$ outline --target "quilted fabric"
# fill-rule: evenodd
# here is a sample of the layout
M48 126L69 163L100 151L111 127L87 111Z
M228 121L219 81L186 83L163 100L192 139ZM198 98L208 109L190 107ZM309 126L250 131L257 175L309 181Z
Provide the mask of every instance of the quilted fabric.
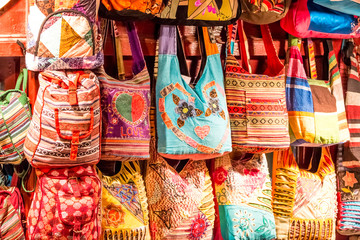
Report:
M37 3L30 6L30 11L28 17L28 28L27 45L26 64L29 70L37 71L44 70L81 69L92 69L103 65L102 41L96 18L96 0L87 1L83 0L77 1L34 1Z
M122 163L120 171L115 176L106 176L99 172L99 176L102 182L102 232L101 239L108 240L115 240L119 239L130 240L150 240L148 208L145 187L139 164L137 161L128 161Z

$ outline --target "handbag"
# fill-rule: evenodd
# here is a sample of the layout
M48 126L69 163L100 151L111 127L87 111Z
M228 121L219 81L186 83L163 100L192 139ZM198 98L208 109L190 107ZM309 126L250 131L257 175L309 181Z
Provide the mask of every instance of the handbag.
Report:
M327 40L324 46L328 46L329 81L318 80L317 77L313 44L311 40L308 40L308 44L311 79L308 80L303 66L303 61L301 53L298 47L299 39L290 38L290 46L288 54L288 64L286 82L286 101L289 118L289 128L291 140L291 145L298 145L317 146L342 143L349 140L349 131L346 118L343 96L342 84L336 58L332 46L331 40Z
M121 163L121 167L118 173L112 176L106 176L98 170L99 177L102 182L102 199L101 203L102 207L102 230L101 239L106 240L121 239L150 240L149 223L148 208L144 182L141 173L139 162L135 161L127 161Z
M212 163L214 166L212 176L214 187L215 195L218 204L221 232L223 240L247 239L250 240L270 240L276 238L275 222L271 202L271 182L265 154L242 154L236 157L236 153L232 153L216 159Z
M108 76L103 70L98 76L100 82L101 90L102 124L102 160L127 160L144 159L149 158L150 126L149 120L150 98L150 77L145 62L139 39L135 27L134 23L127 23L127 28L133 59L133 78L122 81Z
M34 116L31 123L26 137L24 149L25 155L29 163L36 168L46 168L69 167L87 164L96 164L100 159L100 135L101 127L100 88L98 80L94 73L89 71L85 72L81 71L45 71L39 74L39 88L37 98L34 107Z
M51 0L34 0L29 3L29 9L27 27L27 47L25 59L27 68L33 71L53 70L76 69L94 69L103 65L104 59L102 48L102 42L97 15L99 0L80 0L76 1L70 0L57 1Z
M360 14L360 3L352 0L339 0L335 1L331 0L314 0L314 4L315 3L324 7L341 12L351 15L359 16Z
M242 13L241 13L240 17L243 21L248 22L254 24L269 24L277 21L283 18L287 13L291 4L291 0L260 0L262 1L256 0L257 1L249 0L240 0L241 4Z
M273 199L272 203L275 219L277 235L277 239L282 240L288 239L317 240L324 239L331 240L335 240L336 235L335 224L337 213L336 176L334 165L328 148L318 148L321 152L318 156L318 159L314 159L317 155L313 153L318 150L312 148L313 154L310 160L310 169L300 169L290 147L288 150L274 152L273 159L273 194L272 192ZM315 160L319 160L318 168L312 171L312 168L316 167Z
M180 39L177 43L177 26L163 25L160 29L158 69L158 76L156 84L156 102L157 112L156 119L157 123L158 151L163 157L178 159L202 159L211 158L222 155L227 152L231 152L231 136L229 120L224 89L221 61L216 44L210 42L207 27L199 28L201 48L202 48L202 65L199 73L191 85L197 84L192 87L184 80L181 69L187 64L178 61L182 59L177 57L177 47L181 48Z
M186 25L209 26L225 26L234 23L240 16L241 12L241 8L239 0L225 0L221 1L211 0L187 0L183 1L177 0L166 0L161 7L161 11L155 16L155 21L161 24L172 25Z
M300 38L337 38L342 39L358 37L360 36L360 26L356 17L320 6L314 3L313 0L300 0L292 2L292 3L288 12L284 18L280 22L281 27L290 34Z
M267 68L263 74L252 74L248 71L250 68L248 61L248 57L242 24L243 23L239 22L240 49L244 68L232 54L232 49L228 49L228 54L226 59L225 82L225 89L230 119L231 133L233 149L251 152L268 152L289 147L290 141L288 130L288 118L286 109L284 73L283 75L284 66L280 61L276 53L268 26L261 26L261 30L267 54ZM234 41L236 35L229 32L231 41Z
M0 91L0 141L0 164L20 164L24 158L24 142L31 119L31 109L28 98L25 92L27 85L27 80L28 74L27 69L23 69L19 75L16 84L15 89L4 91ZM22 90L20 89L22 84Z

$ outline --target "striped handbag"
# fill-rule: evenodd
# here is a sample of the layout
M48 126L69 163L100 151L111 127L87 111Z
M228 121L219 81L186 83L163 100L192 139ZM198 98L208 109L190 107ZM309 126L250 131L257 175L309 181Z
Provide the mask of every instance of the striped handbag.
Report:
M289 147L288 121L285 98L285 78L283 74L284 65L280 61L276 53L268 26L261 25L261 30L267 54L268 62L268 66L264 74L251 74L249 70L248 57L246 50L245 37L241 22L238 23L239 31L241 56L244 63L242 67L238 61L232 54L231 45L228 51L228 55L226 61L225 84L225 88L231 128L233 149L251 152L268 152ZM236 28L233 27L234 35L229 30L229 38L235 40Z
M100 158L100 136L101 128L100 121L101 117L100 102L100 89L98 80L94 73L89 71L85 72L79 71L76 72L46 71L39 74L39 81L40 85L36 101L34 107L34 115L25 142L25 155L30 164L36 167L68 167L86 164L96 164Z
M303 64L302 56L298 47L299 39L291 37L290 42L288 65L286 84L287 107L289 116L290 136L292 145L317 146L336 144L348 141L350 136L346 118L342 86L339 69L337 63L331 40L326 41L329 51L328 57L329 69L329 81L318 80L317 77L313 44L309 38L308 43L309 56L311 79L307 79L306 73Z
M31 119L31 110L28 98L25 92L24 92L27 86L27 69L23 69L18 78L15 89L4 91L0 91L0 164L20 164L24 157L24 152L23 148L26 135ZM22 83L22 91L20 89Z

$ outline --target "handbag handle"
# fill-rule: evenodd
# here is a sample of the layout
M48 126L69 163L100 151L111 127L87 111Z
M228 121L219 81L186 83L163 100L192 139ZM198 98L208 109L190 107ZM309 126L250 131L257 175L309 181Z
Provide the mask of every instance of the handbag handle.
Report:
M17 80L15 88L16 90L20 90L21 85L22 83L22 91L26 91L28 78L28 71L25 67L20 73L17 79Z
M89 130L84 134L80 135L80 130L77 130L73 131L71 136L67 136L62 134L60 130L59 111L58 107L55 110L55 123L56 129L58 136L62 138L67 140L71 140L71 145L70 160L76 161L77 155L80 139L83 139L89 137L93 130L94 120L94 111L92 106L90 112L91 114Z

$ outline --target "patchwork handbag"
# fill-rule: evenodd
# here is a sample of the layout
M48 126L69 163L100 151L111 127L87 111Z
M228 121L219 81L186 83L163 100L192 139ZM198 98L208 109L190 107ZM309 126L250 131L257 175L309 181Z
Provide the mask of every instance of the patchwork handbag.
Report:
M102 39L97 18L98 5L100 0L35 0L30 2L28 17L27 44L26 57L26 65L29 70L35 71L52 70L75 69L93 69L103 65Z
M190 87L181 74L181 69L186 63L180 64L177 55L177 31L176 26L162 25L160 29L158 69L158 75L156 84L157 124L158 150L161 155L168 158L183 159L187 158L196 159L203 159L216 157L232 150L231 145L231 136L230 127L223 82L222 68L220 58L216 44L210 42L207 27L198 28L203 35L200 39L203 49L203 62L206 65L200 70L196 80L191 82L196 83L195 87Z
M139 164L137 161L128 161L126 162L122 162L120 171L115 176L105 176L98 170L99 176L102 182L102 230L101 239L107 240L120 239L146 240L150 239L149 223L148 208L144 182Z
M292 0L266 0L258 1L260 0L255 1L251 0L240 0L241 4L242 13L241 13L240 17L243 21L248 22L254 24L269 24L277 21L284 17L289 9Z
M28 98L25 92L27 85L27 69L23 69L20 73L17 80L15 89L4 91L0 91L0 144L0 164L20 164L24 157L24 142L31 119L31 109Z
M24 149L25 155L30 164L36 168L57 167L68 167L86 164L96 164L100 158L100 136L101 128L100 121L101 117L100 100L100 89L98 80L94 73L78 71L76 72L46 71L39 74L39 82L40 86L34 108L34 115L26 137Z
M135 27L133 23L127 23L128 34L133 58L133 78L122 81L114 79L104 73L98 75L101 85L102 126L103 127L102 136L102 160L117 160L142 159L149 158L150 126L149 120L150 98L150 77L145 62L138 36Z
M162 5L161 10L156 16L155 20L161 24L182 25L212 26L225 26L231 24L237 20L240 16L241 12L241 8L239 0L225 0L221 1L217 0L187 0L183 1L177 0L165 0Z
M335 227L336 223L337 209L336 179L335 168L328 148L320 148L318 169L314 172L304 169L300 169L290 148L285 151L274 152L273 159L273 200L272 204L275 218L275 222L277 234L277 239L281 240L286 239L318 240L322 239L335 240L336 234ZM310 160L310 165L315 166L315 153Z
M1 239L21 240L25 240L24 230L23 226L24 214L24 207L21 195L19 191L16 187L6 187L0 186L0 235Z
M153 149L147 168L145 179L145 184L147 193L149 210L151 237L152 240L173 239L191 240L195 239L208 240L213 239L213 232L215 216L214 201L212 184L205 160L193 161L194 160L184 161L179 161L178 167L173 167Z
M314 3L314 0L297 0L292 3L288 12L282 20L281 18L280 24L283 29L290 34L302 38L337 38L342 39L358 37L360 36L360 26L356 17L355 16L329 9Z
M359 16L360 14L360 4L358 1L350 0L339 0L335 1L331 0L314 0L314 4L315 3L324 7L335 10L341 12L351 15Z
M243 60L247 65L245 70L232 53L232 49L228 48L228 54L226 59L225 80L225 89L230 120L233 149L251 152L268 152L289 147L290 141L288 130L288 118L286 109L285 90L285 77L283 73L284 67L277 56L268 26L261 25L261 30L267 54L267 60L268 67L263 74L253 74L249 72L250 66L246 60L248 57L246 50L246 46L241 22L239 22L240 47ZM235 29L229 33L231 42L236 39L236 28L232 28Z
M88 166L84 165L70 168L64 168L37 170L38 181L33 200L27 219L27 228L29 240L42 239L40 238L50 239L54 239L58 238L78 240L82 239L95 240L99 239L101 232L100 210L101 190L101 183L94 166Z
M241 154L239 157L232 153L214 160L214 170L212 179L215 186L215 192L219 210L219 214L222 237L224 240L247 239L252 240L257 239L267 240L276 239L275 221L271 203L271 182L265 154Z
M286 80L286 94L287 108L289 116L290 136L292 145L298 145L317 146L335 144L348 141L350 136L346 117L341 80L336 58L332 46L331 40L327 40L324 46L328 46L329 81L318 80L317 77L314 52L312 41L308 39L308 44L311 79L307 78L303 65L303 61L301 53L298 47L299 39L291 38L290 43L287 75Z
M137 0L133 1L129 0L124 0L120 1L114 0L102 0L99 9L99 16L103 18L113 19L114 20L129 21L146 20L154 18L156 14L160 13L162 2L161 0Z

